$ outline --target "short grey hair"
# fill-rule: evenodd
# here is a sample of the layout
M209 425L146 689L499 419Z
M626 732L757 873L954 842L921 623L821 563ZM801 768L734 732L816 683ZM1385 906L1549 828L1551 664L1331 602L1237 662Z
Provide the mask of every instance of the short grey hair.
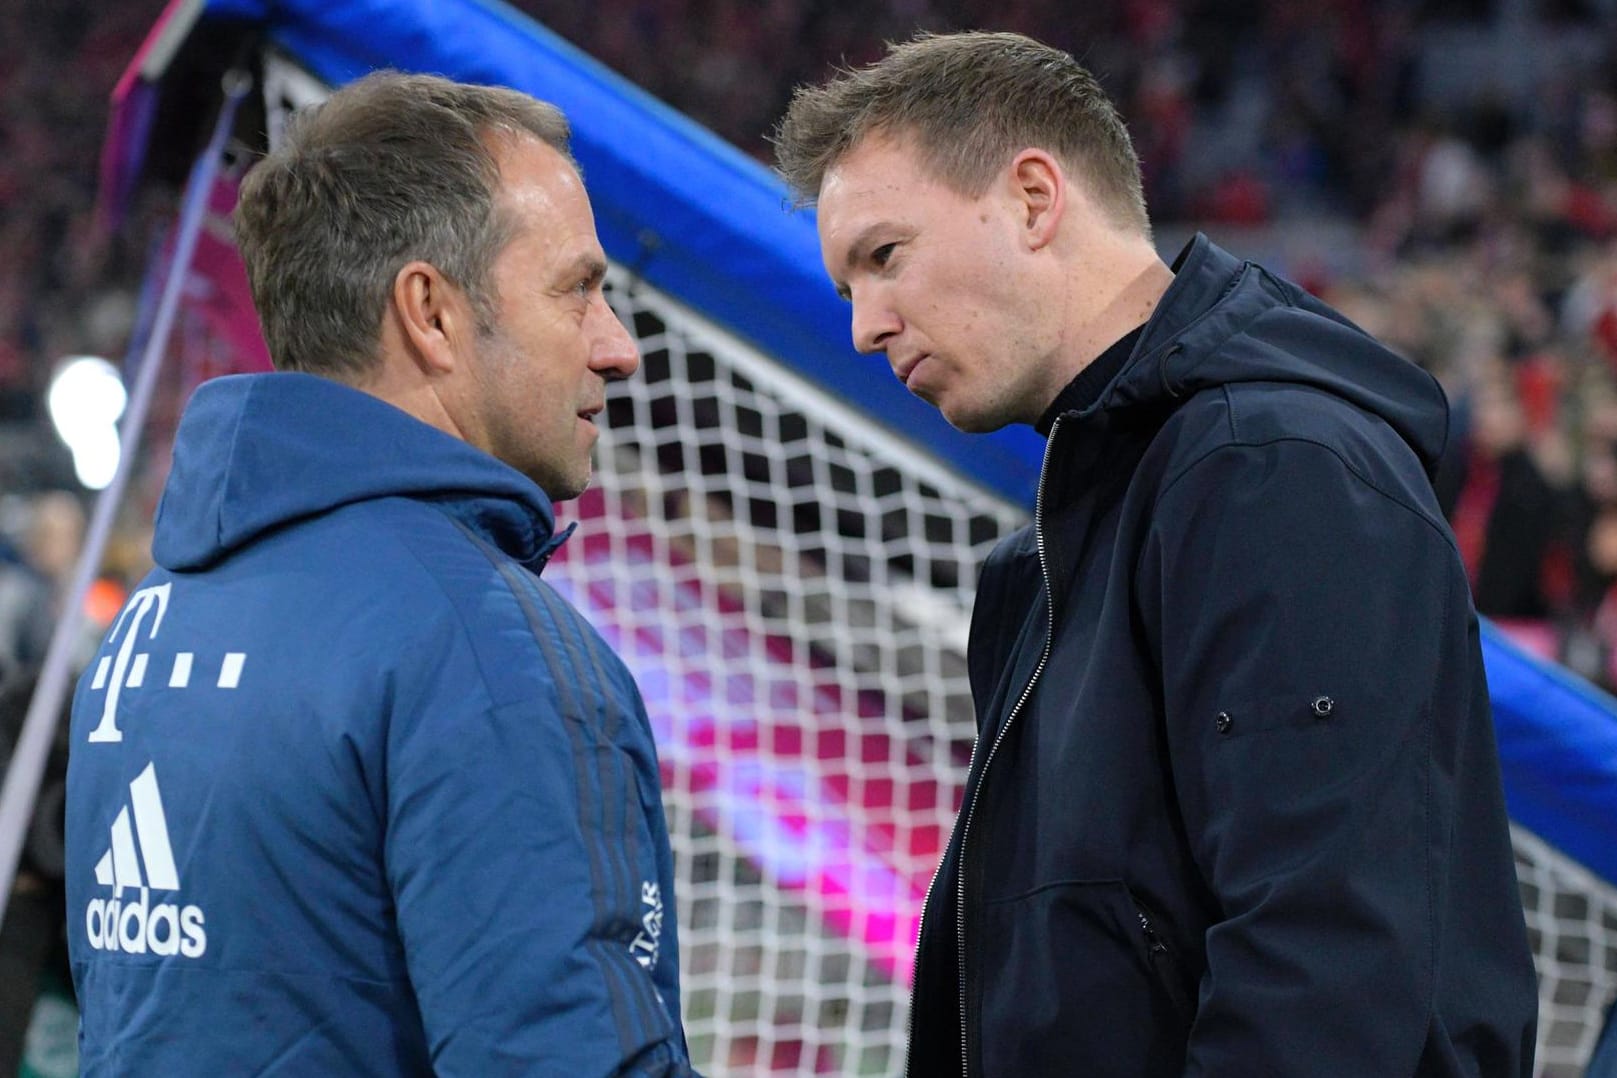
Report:
M376 365L381 323L398 270L411 261L425 260L468 294L481 332L493 326L493 302L487 279L491 265L510 237L510 226L493 206L500 181L494 142L501 137L535 137L558 151L572 165L569 124L558 108L507 88L462 84L434 76L383 71L367 75L292 117L283 144L255 165L244 177L235 214L235 232L268 349L276 367L342 378L362 377Z
M983 195L995 174L1025 147L1048 150L1085 181L1087 189L1118 226L1150 234L1138 158L1122 118L1093 75L1068 54L1016 33L967 32L950 34L922 34L905 43L889 46L886 56L867 67L845 70L821 86L799 86L772 137L780 171L802 205L815 201L826 173L867 136L877 134L910 141L925 168L939 181L967 198Z

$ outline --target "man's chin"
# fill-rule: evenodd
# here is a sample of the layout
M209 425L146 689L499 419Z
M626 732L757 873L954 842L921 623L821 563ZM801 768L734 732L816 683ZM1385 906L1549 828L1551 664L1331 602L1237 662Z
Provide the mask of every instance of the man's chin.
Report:
M1008 421L997 416L975 412L970 410L958 410L939 405L939 410L945 420L958 431L970 434L986 434L1000 429L1007 425Z
M587 471L582 477L576 476L563 477L551 476L544 477L530 476L554 504L579 498L590 485L593 474Z

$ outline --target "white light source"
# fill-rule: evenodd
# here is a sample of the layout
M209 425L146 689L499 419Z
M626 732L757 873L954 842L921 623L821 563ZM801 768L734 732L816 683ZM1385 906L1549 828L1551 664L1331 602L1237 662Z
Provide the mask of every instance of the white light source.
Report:
M118 433L114 426L83 431L72 448L76 474L81 484L92 490L103 490L110 484L116 473L120 459L121 447Z
M103 490L116 474L120 455L120 443L116 424L127 403L127 394L117 369L105 359L93 356L69 356L60 363L47 392L47 408L58 435L72 452L79 481L89 489Z

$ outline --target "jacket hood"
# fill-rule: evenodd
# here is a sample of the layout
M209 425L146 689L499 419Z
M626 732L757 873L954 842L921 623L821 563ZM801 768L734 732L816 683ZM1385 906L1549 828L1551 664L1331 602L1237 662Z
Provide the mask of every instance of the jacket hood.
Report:
M1175 279L1146 326L1127 364L1088 412L1166 403L1211 387L1242 382L1282 382L1309 385L1334 394L1384 419L1418 455L1429 477L1434 474L1447 441L1449 417L1447 398L1432 375L1396 354L1312 296L1252 263L1238 260L1198 233L1175 262Z
M499 460L369 394L318 376L290 372L221 377L200 385L187 405L176 434L171 469L156 515L153 551L155 562L174 572L202 569L275 528L352 503L395 496L434 501L507 554L537 570L567 535L556 536L552 502L534 482Z

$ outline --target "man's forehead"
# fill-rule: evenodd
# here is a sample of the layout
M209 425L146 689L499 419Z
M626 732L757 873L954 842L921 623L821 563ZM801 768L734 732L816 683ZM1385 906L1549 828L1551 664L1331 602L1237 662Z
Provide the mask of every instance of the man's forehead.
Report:
M825 173L820 187L818 206L822 219L828 214L839 219L870 209L880 203L891 201L901 202L914 192L916 185L911 182L912 176L901 160L890 158L878 148L877 152L845 155Z
M897 135L884 130L878 130L866 134L853 141L827 168L821 183L822 194L827 183L834 176L858 175L870 170L896 168L908 171L914 168L918 159L918 151L913 139Z
M513 136L495 147L494 158L500 175L492 193L496 203L511 209L530 203L560 207L568 203L589 204L580 174L567 157L548 144L532 136Z
M819 231L823 242L833 238L839 245L848 243L870 230L883 225L897 226L929 213L923 206L941 197L950 201L959 198L926 170L911 147L888 138L869 137L829 168L822 179L817 206Z

